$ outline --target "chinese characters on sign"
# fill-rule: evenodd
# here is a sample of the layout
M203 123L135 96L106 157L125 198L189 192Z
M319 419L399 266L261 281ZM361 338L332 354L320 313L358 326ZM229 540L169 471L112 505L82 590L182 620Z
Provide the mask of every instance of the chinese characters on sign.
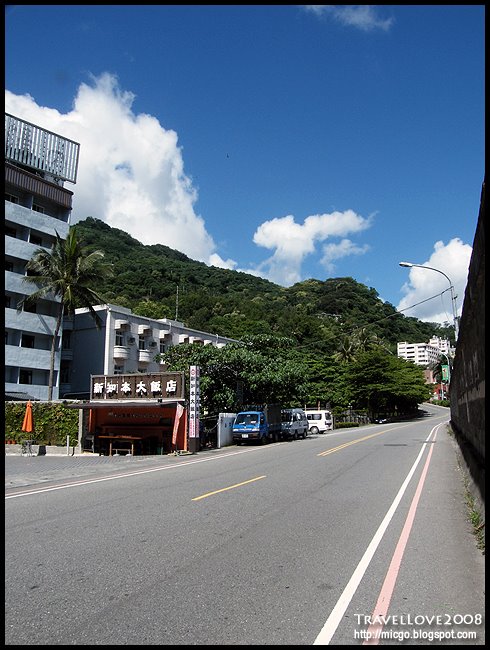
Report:
M141 398L184 399L184 373L179 372L157 373L145 375L137 374L131 375L91 376L91 399L95 400L114 399L137 399Z
M199 387L199 377L200 375L198 366L190 366L190 383L189 406L189 438L199 438L199 433L200 402Z

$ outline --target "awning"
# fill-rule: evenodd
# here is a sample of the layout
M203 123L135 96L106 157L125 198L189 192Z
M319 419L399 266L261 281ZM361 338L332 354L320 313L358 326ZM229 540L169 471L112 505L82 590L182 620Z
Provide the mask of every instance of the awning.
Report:
M127 400L108 400L88 401L67 403L65 406L68 408L79 409L95 409L106 408L119 409L117 408L126 409L130 408L139 409L161 407L177 406L177 404L185 404L185 399L179 400L165 398L160 399L144 400Z
M40 401L39 399L28 394L24 392L5 392L5 401Z

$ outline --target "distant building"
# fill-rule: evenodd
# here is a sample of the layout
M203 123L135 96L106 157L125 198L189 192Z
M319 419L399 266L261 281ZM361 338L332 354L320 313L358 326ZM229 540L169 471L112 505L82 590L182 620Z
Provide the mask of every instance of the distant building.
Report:
M454 351L450 346L450 341L447 339L443 339L437 336L430 339L428 344L439 349L444 354L448 355Z
M170 347L184 343L192 343L222 347L237 340L188 328L182 322L166 319L154 319L134 314L130 309L110 304L93 306L102 321L101 329L97 329L94 321L87 308L77 309L73 318L64 318L63 348L61 354L61 375L60 398L89 398L91 375L112 375L134 373L152 373L165 371L165 365L155 358L158 354L163 353Z
M451 351L449 340L436 337L432 337L428 343L415 343L399 342L397 345L397 356L411 361L417 365L425 367L440 360L441 355L449 356Z
M73 193L63 187L65 180L75 184L78 164L79 144L13 116L5 113L5 399L47 399L51 348L57 313L57 299L44 299L19 311L17 307L22 298L35 292L37 288L22 281L26 274L26 264L40 247L50 251L57 234L64 239L68 235ZM55 354L53 399L58 399L60 356L59 343Z

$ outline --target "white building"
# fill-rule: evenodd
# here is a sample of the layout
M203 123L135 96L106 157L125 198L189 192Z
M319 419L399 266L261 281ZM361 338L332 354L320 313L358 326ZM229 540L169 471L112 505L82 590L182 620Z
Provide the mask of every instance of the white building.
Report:
M427 366L440 360L441 355L449 355L450 351L450 345L449 340L436 337L432 337L428 343L415 343L399 342L397 345L397 356L413 362L417 365L423 366Z
M439 349L443 354L449 355L451 351L450 342L448 339L443 339L439 337L432 337L428 344Z
M77 309L73 318L65 318L64 323L63 348L61 355L61 378L60 397L84 397L90 395L91 375L107 375L137 373L152 373L165 371L165 366L155 359L156 355L165 352L169 347L183 343L193 343L221 347L236 340L187 328L182 322L166 319L154 319L134 314L130 309L110 304L93 306L102 321L101 329L97 329L93 318L87 308Z
M79 144L8 114L5 114L5 366L5 399L47 399L51 348L58 307L55 299L44 299L31 306L25 306L20 312L17 308L19 301L37 290L35 286L24 282L26 264L39 247L50 250L56 238L56 231L63 240L68 235L73 193L63 187L65 180L75 184L78 164ZM58 344L55 357L53 399L58 399L60 353Z

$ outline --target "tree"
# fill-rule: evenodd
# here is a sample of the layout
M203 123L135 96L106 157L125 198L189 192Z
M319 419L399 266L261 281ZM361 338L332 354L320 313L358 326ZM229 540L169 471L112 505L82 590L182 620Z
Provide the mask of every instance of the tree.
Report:
M347 379L349 392L353 403L359 408L366 408L371 416L381 412L391 412L396 410L400 413L412 412L419 404L429 399L431 393L430 386L425 381L422 369L410 361L393 356L379 348L377 350L361 353L355 362L349 364L349 370Z
M220 349L210 345L204 346L193 343L174 346L157 357L164 361L170 371L187 371L190 365L200 366L200 398L203 411L212 414L239 409L243 404L254 404L278 402L285 407L303 404L306 399L306 368L299 354L292 347L291 339L269 335L249 336L242 343L231 343Z
M104 253L99 250L89 252L78 237L76 227L72 226L65 241L56 233L56 239L50 252L43 248L37 249L26 265L26 270L30 273L23 280L38 287L37 291L23 298L18 305L19 310L24 304L33 304L44 297L54 297L59 299L56 323L52 339L48 391L48 401L52 401L54 374L54 364L57 338L60 330L64 314L73 315L76 308L87 307L99 329L102 321L92 306L105 301L93 288L112 273L112 265L104 261Z

